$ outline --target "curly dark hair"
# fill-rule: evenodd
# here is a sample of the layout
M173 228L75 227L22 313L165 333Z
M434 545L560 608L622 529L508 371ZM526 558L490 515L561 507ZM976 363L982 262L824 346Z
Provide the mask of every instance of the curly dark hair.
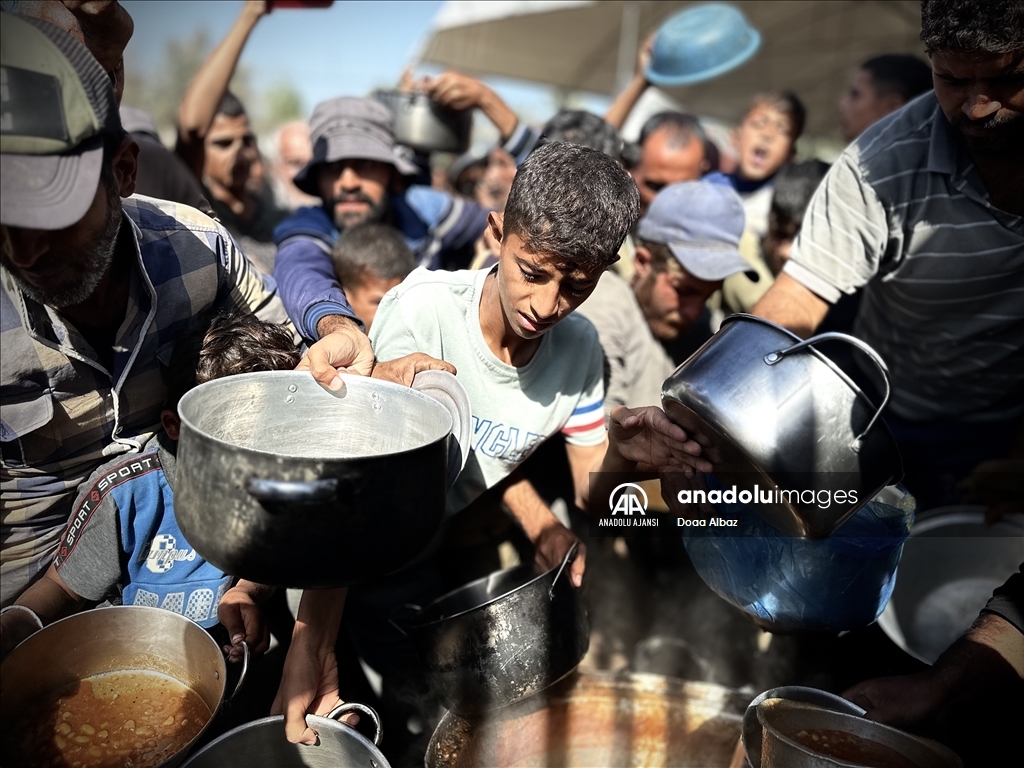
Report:
M1001 54L1024 50L1024 0L921 0L921 31L920 38L929 54L941 50Z
M639 193L632 179L614 159L594 149L563 142L552 142L533 151L519 168L512 185L504 213L504 235L519 235L529 252L555 255L576 268L588 271L606 267L618 260L617 252L639 216Z
M208 310L194 317L185 328L175 336L174 346L168 366L162 368L161 373L168 392L165 408L176 409L179 399L195 386L217 378L243 373L271 370L293 370L301 358L290 331L286 327L263 322L253 315L247 315L236 312Z

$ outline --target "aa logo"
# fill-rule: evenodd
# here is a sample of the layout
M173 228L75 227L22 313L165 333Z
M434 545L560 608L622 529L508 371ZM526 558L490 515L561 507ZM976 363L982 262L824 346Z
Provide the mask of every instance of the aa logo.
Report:
M613 516L619 513L630 517L636 513L646 516L648 504L648 498L643 488L633 483L624 483L617 486L611 493L609 497L609 507Z

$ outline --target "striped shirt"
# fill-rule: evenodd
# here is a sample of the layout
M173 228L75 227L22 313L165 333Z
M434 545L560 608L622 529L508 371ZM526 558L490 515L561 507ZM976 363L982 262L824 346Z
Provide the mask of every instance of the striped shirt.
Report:
M69 517L78 487L102 464L119 455L137 451L158 430L166 393L158 365L169 361L173 338L196 314L212 306L258 312L264 321L285 322L285 314L272 281L261 276L248 262L222 226L192 208L167 201L136 196L122 201L125 217L123 226L130 226L136 248L126 313L114 345L113 371L109 371L82 336L54 310L25 298L10 274L0 270L0 419L2 539L0 546L1 604L9 604L49 563Z
M952 419L979 422L1016 417L1024 408L1024 220L993 206L974 164L941 111L932 91L868 129L835 163L813 197L785 272L830 303L863 287L863 300L854 333L880 353L890 369L893 413L905 419L918 422Z

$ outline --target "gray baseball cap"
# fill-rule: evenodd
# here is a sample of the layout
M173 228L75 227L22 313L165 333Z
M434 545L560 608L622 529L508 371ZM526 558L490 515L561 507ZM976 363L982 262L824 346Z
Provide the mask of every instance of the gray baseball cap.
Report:
M738 273L745 273L753 282L758 280L757 271L738 253L738 245L745 227L745 217L741 197L728 186L705 181L692 181L673 184L662 189L651 203L646 214L639 222L637 233L641 239L656 243L665 243L686 271L701 280L717 281Z
M90 208L98 188L103 157L104 136L120 134L121 123L110 77L84 46L58 27L39 19L3 13L0 29L0 79L3 91L3 114L0 123L0 224L42 230L62 229L77 223Z
M415 166L399 154L395 145L392 113L382 104L370 98L340 97L319 103L315 108L310 119L311 140L313 145L313 158L292 180L296 187L310 195L319 196L315 171L317 165L347 159L369 159L391 164L403 175L416 175L419 171Z

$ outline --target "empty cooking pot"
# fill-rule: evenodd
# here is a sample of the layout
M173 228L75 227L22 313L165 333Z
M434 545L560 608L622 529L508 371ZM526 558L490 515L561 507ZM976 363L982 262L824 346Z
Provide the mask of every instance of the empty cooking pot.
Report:
M422 662L431 689L450 711L470 717L517 702L547 688L576 668L589 647L589 622L577 589L570 583L568 566L577 549L574 544L559 567L538 575L533 564L507 569L468 584L437 599L417 614L408 630Z
M299 588L337 587L389 574L413 560L437 532L444 510L447 486L453 481L452 452L460 469L468 453L468 444L458 442L467 436L471 416L448 410L468 406L465 390L453 375L431 378L445 381L455 394L442 403L428 393L366 376L342 375L344 387L336 392L326 389L303 371L271 371L238 375L210 381L189 391L178 404L181 421L174 511L185 539L206 559L228 573L270 585ZM461 437L452 434L456 421L461 427Z
M472 125L472 110L452 110L440 105L423 92L379 91L374 94L378 100L390 109L394 116L393 130L396 143L409 147L419 152L439 151L460 154L468 150Z
M751 315L737 314L726 318L721 329L669 377L663 385L663 405L668 416L702 444L721 484L760 494L752 507L777 529L792 536L818 538L828 536L886 486L902 479L902 460L893 437L880 417L888 399L887 367L875 351L858 339L839 333L820 334L805 341L778 325ZM885 396L877 406L815 345L826 341L847 343L866 355L878 369L885 383Z
M366 705L351 702L338 705L325 717L306 715L307 725L318 735L315 745L292 744L285 739L284 716L268 717L242 725L220 736L190 758L183 768L250 768L254 766L272 766L276 768L389 768L389 764L378 749L382 734L381 723L375 711ZM373 721L375 730L373 741L369 740L352 727L340 721L342 715L354 711Z

